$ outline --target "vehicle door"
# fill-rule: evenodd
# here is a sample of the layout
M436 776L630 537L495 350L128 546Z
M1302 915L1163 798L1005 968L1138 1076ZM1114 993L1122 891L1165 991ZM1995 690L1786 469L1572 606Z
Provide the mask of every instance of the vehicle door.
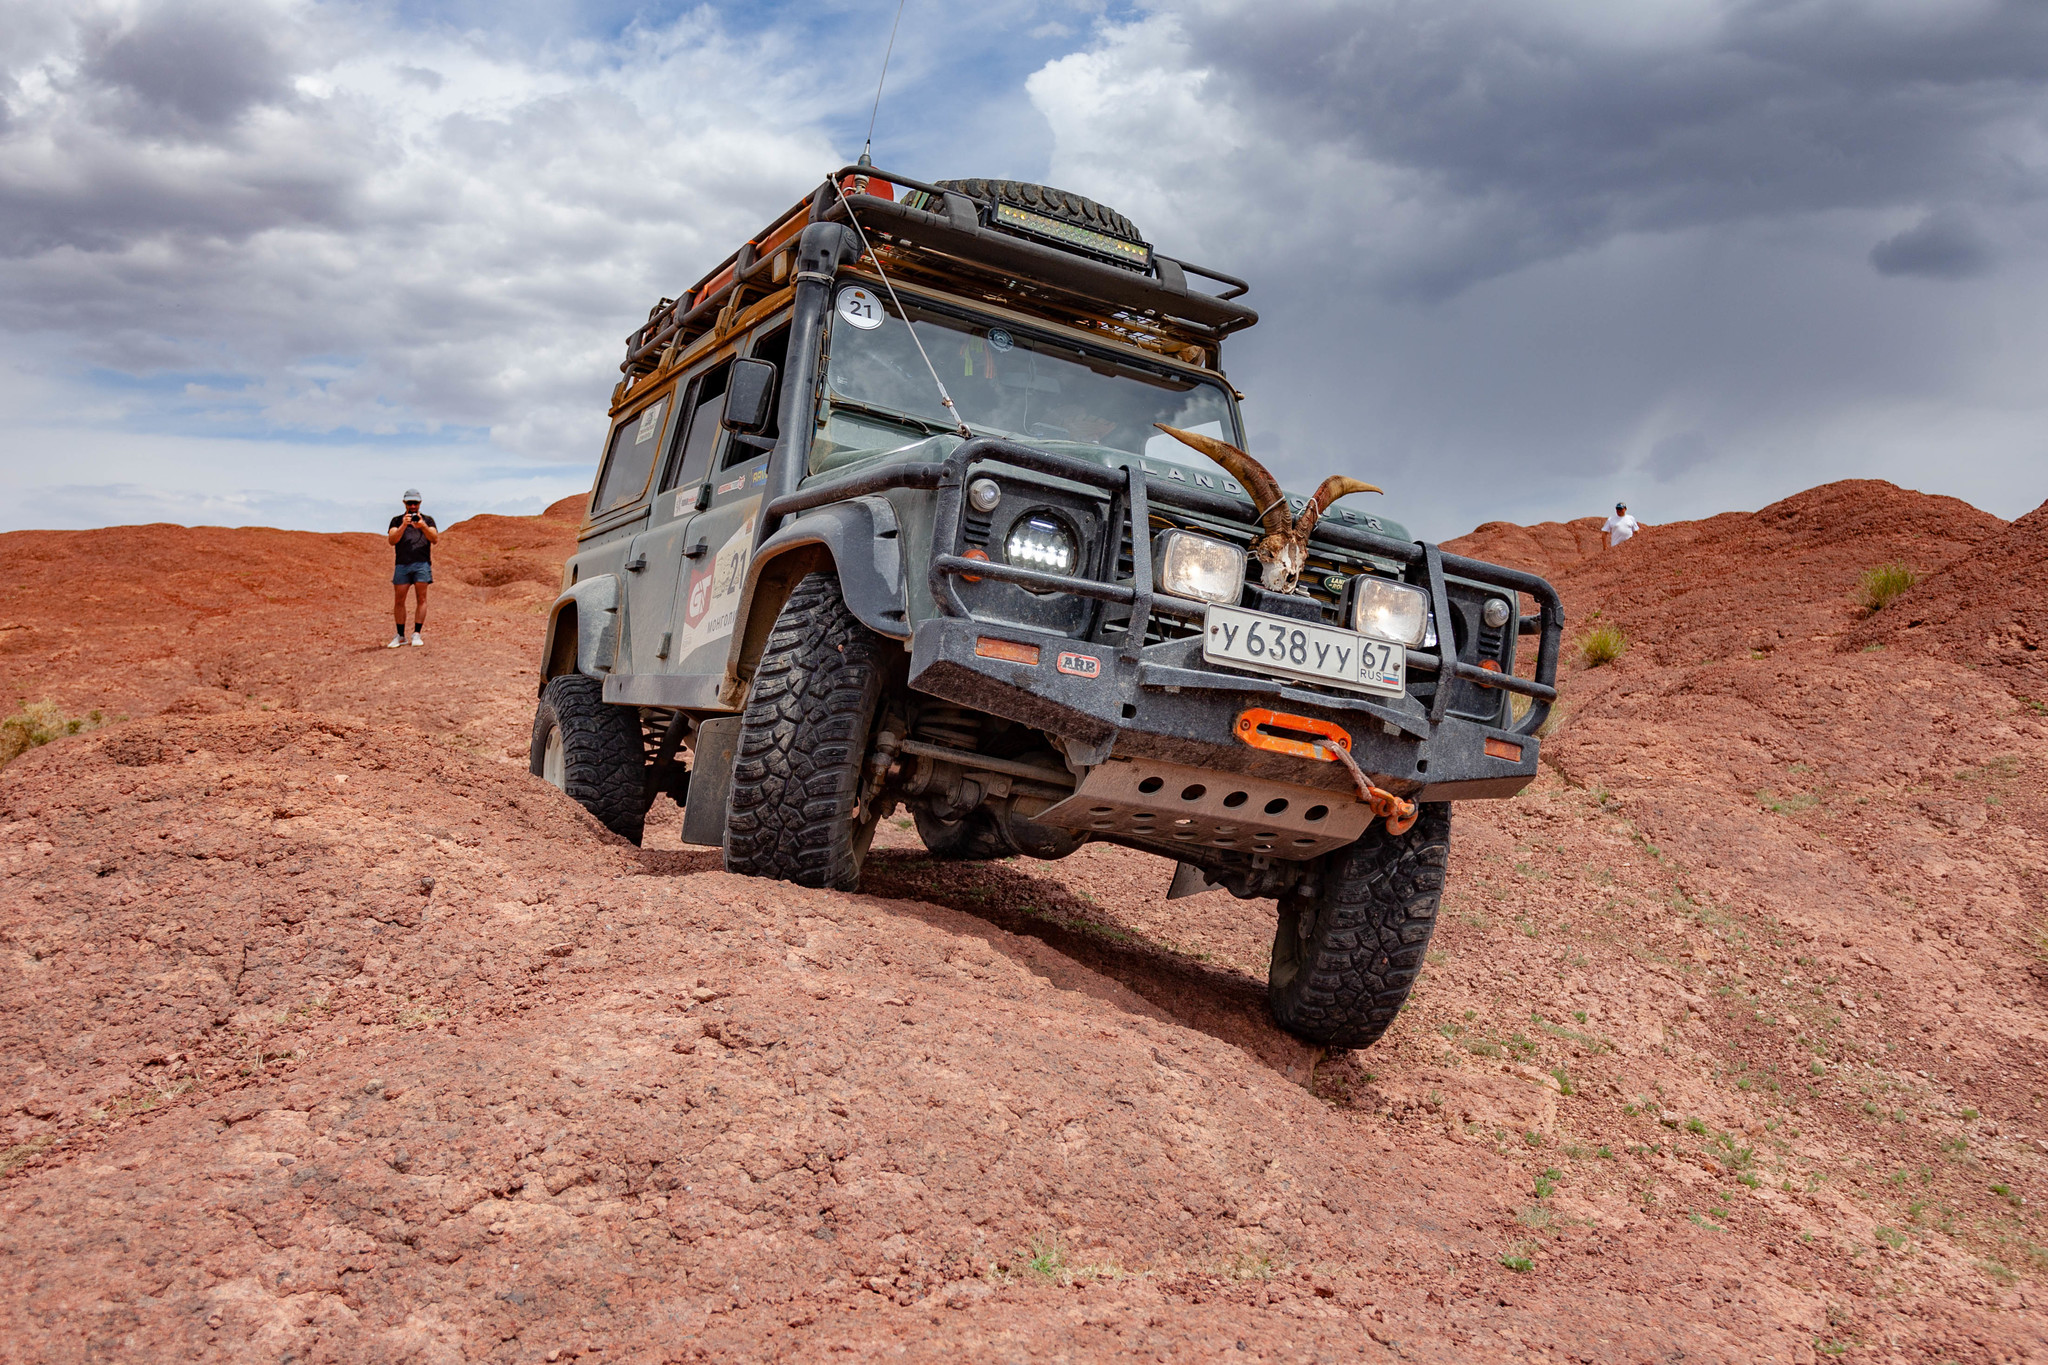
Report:
M608 438L574 565L582 579L598 574L616 574L627 584L636 576L623 570L634 554L632 546L648 516L648 499L656 458L662 448L662 434L673 412L672 391L646 395L618 419ZM622 671L628 663L623 642L616 657L601 661L601 666L612 672Z
M678 585L688 563L690 521L696 515L700 484L718 428L730 358L686 378L677 385L678 400L650 505L649 524L634 540L626 560L625 587L628 643L624 671L643 676L675 671Z
M723 388L703 446L703 482L697 497L701 510L691 521L676 609L676 671L708 678L722 678L766 488L769 451L777 436L772 416L766 428L756 434L721 430ZM789 334L786 320L764 326L753 335L747 356L774 365L778 380L785 367ZM707 415L708 401L700 399L692 421L691 444L698 446L696 423ZM772 393L767 411L772 414L778 406Z

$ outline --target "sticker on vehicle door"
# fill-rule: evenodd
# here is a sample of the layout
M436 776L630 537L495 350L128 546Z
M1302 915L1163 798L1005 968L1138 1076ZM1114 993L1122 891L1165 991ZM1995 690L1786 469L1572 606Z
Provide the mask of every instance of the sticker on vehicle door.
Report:
M708 569L690 574L684 608L684 632L673 657L685 661L697 649L730 633L735 623L739 599L751 558L754 518L750 515L719 548Z
M690 577L685 613L685 628L694 631L707 613L711 600L715 569L707 569Z

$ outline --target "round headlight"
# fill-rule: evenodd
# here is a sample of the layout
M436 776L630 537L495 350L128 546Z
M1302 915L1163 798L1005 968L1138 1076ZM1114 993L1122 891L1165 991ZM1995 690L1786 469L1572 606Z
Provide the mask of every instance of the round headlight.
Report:
M1075 534L1061 519L1049 512L1040 511L1023 516L1010 529L1004 545L1005 560L1013 566L1066 575L1073 571L1077 558L1078 546Z
M994 510L1001 498L1001 489L997 482L988 478L979 478L971 482L967 491L968 502L975 511L986 513Z
M1502 599L1496 598L1487 600L1482 610L1482 618L1487 627L1499 629L1508 622L1511 609L1508 603Z

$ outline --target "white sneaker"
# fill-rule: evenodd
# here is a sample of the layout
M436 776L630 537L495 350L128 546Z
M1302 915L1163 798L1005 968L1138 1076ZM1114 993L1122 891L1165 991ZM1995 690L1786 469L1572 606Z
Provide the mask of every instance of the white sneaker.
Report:
M386 648L392 648L401 647L404 643L404 638L402 633L396 633L387 644Z
M425 645L421 634L415 632L411 637L410 644L416 647Z

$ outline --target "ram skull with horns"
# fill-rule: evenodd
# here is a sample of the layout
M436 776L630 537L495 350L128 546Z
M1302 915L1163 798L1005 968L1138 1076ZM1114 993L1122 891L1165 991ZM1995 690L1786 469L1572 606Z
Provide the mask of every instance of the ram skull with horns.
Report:
M1270 591L1291 593L1306 565L1309 537L1322 515L1337 499L1354 492L1384 492L1381 488L1348 476L1332 475L1319 485L1297 517L1290 519L1285 495L1275 478L1246 452L1220 439L1155 423L1159 429L1212 459L1237 479L1253 500L1264 532L1249 548L1261 565L1261 582Z

